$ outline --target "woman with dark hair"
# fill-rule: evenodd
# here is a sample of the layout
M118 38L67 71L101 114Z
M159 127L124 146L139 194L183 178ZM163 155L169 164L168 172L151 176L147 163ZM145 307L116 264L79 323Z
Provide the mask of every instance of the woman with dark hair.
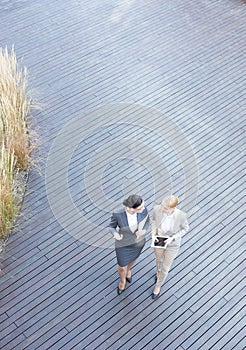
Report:
M142 197L138 195L131 195L122 202L125 208L112 214L109 229L115 239L115 248L118 265L118 270L120 282L116 292L120 295L125 289L126 280L129 284L132 280L131 269L142 250L145 244L145 238L146 232L149 226L149 217L148 212Z

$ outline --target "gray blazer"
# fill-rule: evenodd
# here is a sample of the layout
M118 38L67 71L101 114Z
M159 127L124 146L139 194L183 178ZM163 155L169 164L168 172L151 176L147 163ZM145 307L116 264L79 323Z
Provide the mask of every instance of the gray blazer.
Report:
M111 217L111 220L109 226L109 230L113 235L116 231L117 232L123 236L122 240L117 241L117 239L115 242L116 246L123 246L131 244L139 243L140 240L145 240L145 236L142 237L142 239L136 237L135 232L131 231L129 226L128 225L127 215L125 210L123 209L121 210L113 213ZM145 235L146 234L149 227L150 221L148 213L146 206L142 213L137 213L138 228L136 229L143 231Z
M174 241L168 246L180 246L181 241L181 237L185 235L188 231L189 229L189 225L187 219L187 214L179 209L175 208L173 220L173 224L170 229L168 233L165 233L170 237L174 237ZM157 234L157 229L161 230L161 225L164 215L161 210L161 205L156 205L153 209L153 213L151 227L152 236L158 235Z

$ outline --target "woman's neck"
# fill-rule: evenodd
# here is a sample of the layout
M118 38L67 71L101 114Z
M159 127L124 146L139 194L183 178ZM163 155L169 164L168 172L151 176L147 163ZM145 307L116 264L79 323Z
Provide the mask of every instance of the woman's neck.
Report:
M126 211L129 215L133 215L137 213L134 212L128 211L130 210L126 208Z

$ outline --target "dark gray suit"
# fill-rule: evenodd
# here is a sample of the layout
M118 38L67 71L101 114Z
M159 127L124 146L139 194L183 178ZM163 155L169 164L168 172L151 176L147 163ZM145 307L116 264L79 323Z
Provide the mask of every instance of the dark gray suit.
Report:
M115 240L115 247L117 260L119 266L125 266L137 259L141 252L145 244L145 235L149 227L149 221L150 223L148 212L146 207L142 213L137 213L137 218L138 226L137 230L143 231L144 235L138 239L135 233L131 231L128 223L126 211L124 209L113 213L110 220L109 229L112 234L116 232L123 236L121 240Z

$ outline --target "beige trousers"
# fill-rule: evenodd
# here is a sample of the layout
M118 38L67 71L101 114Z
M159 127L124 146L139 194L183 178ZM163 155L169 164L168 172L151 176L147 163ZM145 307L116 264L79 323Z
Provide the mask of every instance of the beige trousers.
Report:
M157 278L156 287L159 288L162 286L166 278L171 266L173 261L177 255L180 247L167 247L166 249L160 248L154 248L155 255L156 259L157 274Z

